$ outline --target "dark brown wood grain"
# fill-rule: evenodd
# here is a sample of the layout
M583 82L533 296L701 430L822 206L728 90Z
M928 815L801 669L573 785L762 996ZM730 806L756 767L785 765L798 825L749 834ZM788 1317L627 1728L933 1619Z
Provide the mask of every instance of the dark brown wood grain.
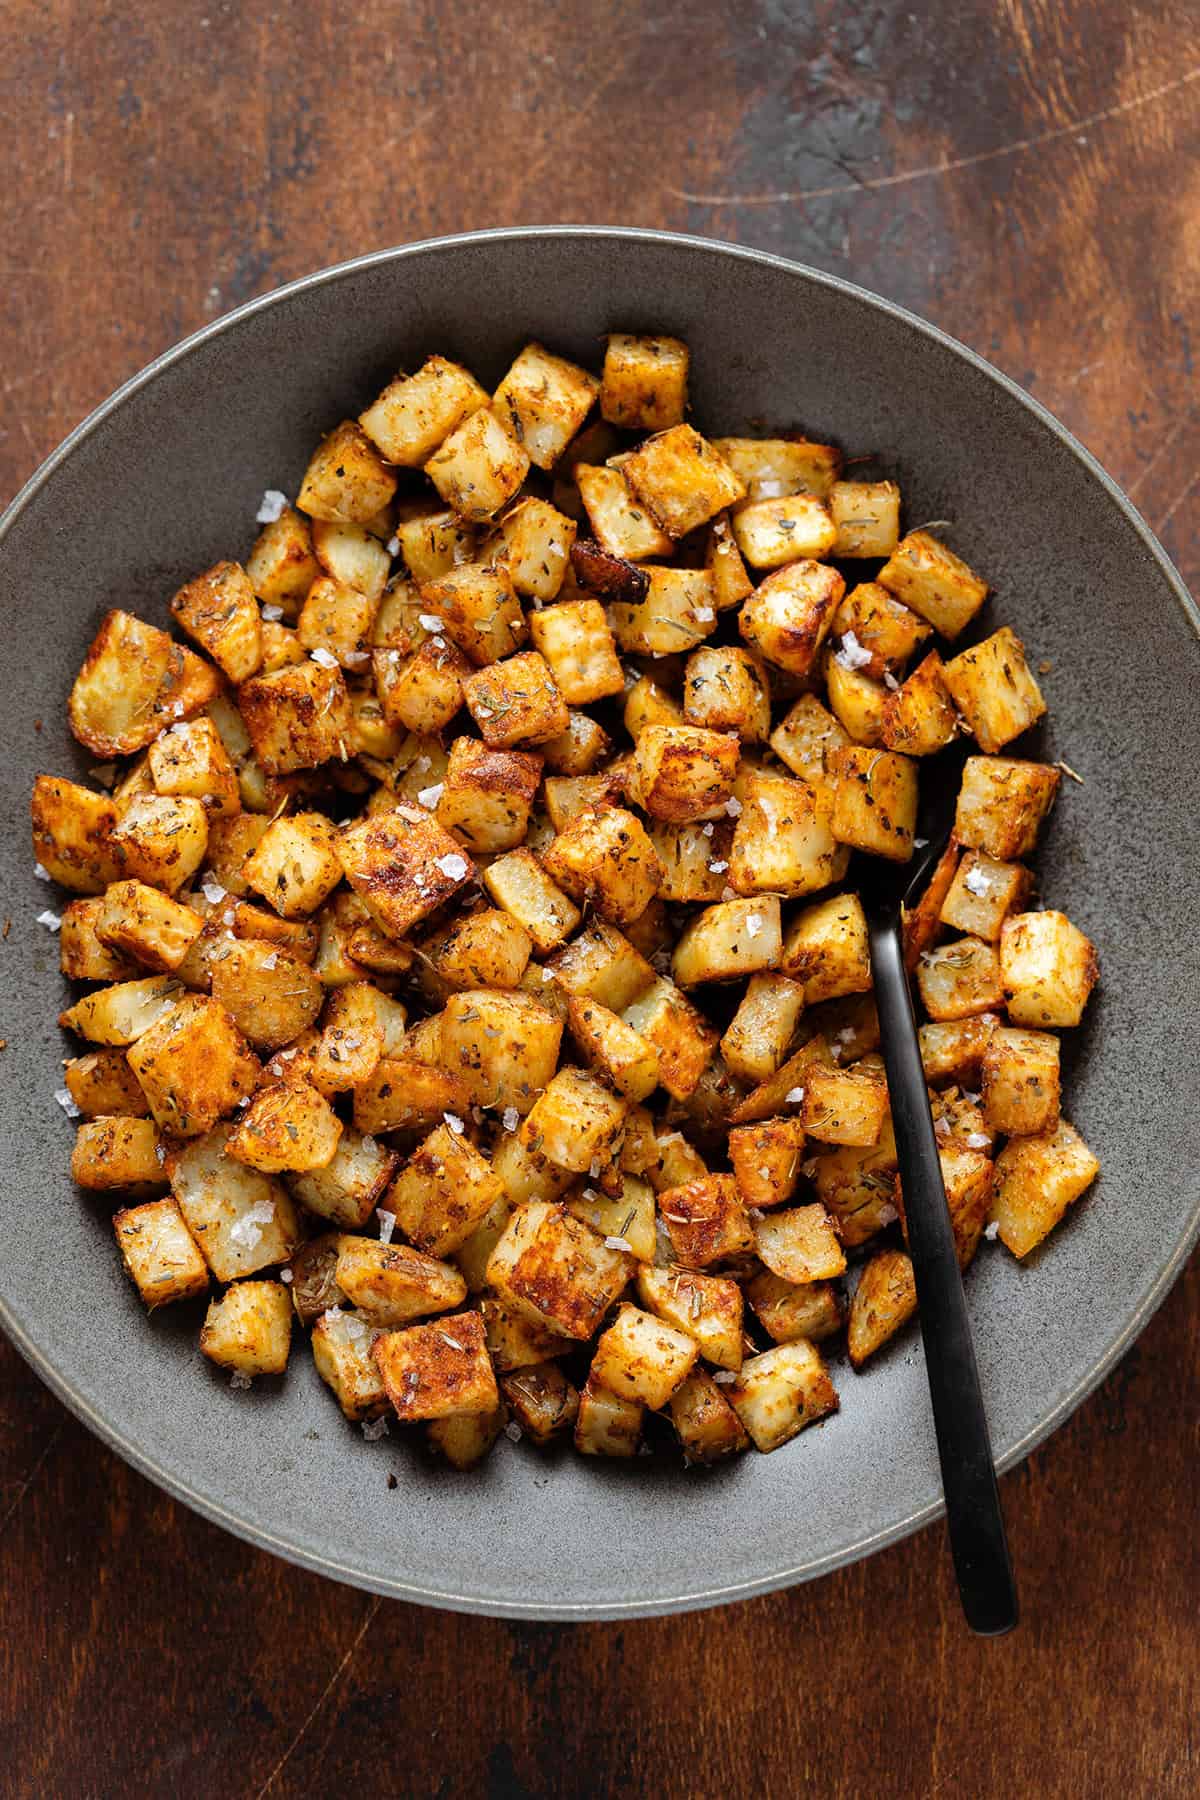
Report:
M885 0L566 4L343 6L307 0L291 8L14 2L0 17L0 90L7 127L0 241L0 493L10 494L72 425L148 358L220 311L326 262L416 236L510 222L627 222L704 232L788 253L898 298L983 351L1055 409L1127 487L1193 583L1200 573L1200 414L1192 390L1200 263L1200 54L1189 0L938 0L914 10ZM1200 1786L1200 1581L1195 1474L1200 1383L1200 1268L1194 1262L1130 1356L1073 1420L1003 1484L1025 1611L1016 1637L981 1645L963 1631L940 1527L813 1587L710 1614L624 1626L536 1627L434 1615L339 1588L245 1547L170 1501L101 1448L0 1345L0 1788L6 1796L385 1794L416 1796L750 1795L1192 1795Z

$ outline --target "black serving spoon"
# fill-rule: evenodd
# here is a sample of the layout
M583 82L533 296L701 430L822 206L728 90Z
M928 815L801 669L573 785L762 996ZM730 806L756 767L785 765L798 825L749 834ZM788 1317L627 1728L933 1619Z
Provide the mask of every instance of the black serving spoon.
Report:
M852 877L867 914L874 990L893 1119L910 1254L912 1259L952 1553L964 1612L971 1629L982 1635L1003 1635L1017 1624L1018 1605L968 1314L944 1187L903 950L902 908L914 904L949 840L964 757L959 745L922 762L918 847L911 863L897 864L864 855L856 857Z

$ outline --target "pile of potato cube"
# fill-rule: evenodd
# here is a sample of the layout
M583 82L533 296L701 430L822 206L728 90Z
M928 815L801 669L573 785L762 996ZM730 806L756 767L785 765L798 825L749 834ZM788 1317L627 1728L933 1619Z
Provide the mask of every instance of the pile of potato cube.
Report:
M210 1295L199 1348L238 1385L284 1371L296 1319L345 1415L377 1436L386 1417L416 1423L458 1468L482 1458L501 1432L622 1458L643 1449L647 1413L662 1414L691 1462L777 1447L839 1405L822 1349L845 1328L857 1369L916 1310L862 904L844 884L853 849L905 863L914 852L920 760L971 734L953 838L905 929L949 1205L964 1266L986 1232L1025 1257L1093 1180L1098 1162L1060 1113L1059 1030L1077 1025L1098 971L1094 948L1060 911L1032 910L1029 858L1060 781L1059 769L1000 753L1046 711L1020 641L1006 626L953 654L989 591L928 529L902 535L896 483L843 477L840 451L798 435L705 439L687 420L688 350L673 338L612 335L600 377L530 343L492 395L463 367L436 355L319 444L293 504L269 491L251 554L198 574L170 602L182 641L122 610L105 616L69 697L71 729L97 759L94 787L40 775L32 800L39 869L75 895L61 914L61 969L82 991L60 1019L87 1047L68 1061L60 1100L78 1124L74 1180L120 1199L113 1227L125 1266L148 1307Z

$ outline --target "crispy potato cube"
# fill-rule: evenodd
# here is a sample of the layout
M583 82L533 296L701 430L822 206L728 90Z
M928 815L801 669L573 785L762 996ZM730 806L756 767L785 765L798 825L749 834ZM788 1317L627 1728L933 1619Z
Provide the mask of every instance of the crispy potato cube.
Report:
M611 740L600 724L589 715L569 708L568 726L564 732L544 742L541 751L547 768L566 776L579 776L592 773L611 746Z
M759 1084L773 1075L787 1055L804 1008L804 989L800 983L780 974L761 973L752 976L742 1000L721 1041L721 1051L732 1074L740 1079Z
M732 1122L738 1124L751 1123L772 1117L803 1099L804 1085L810 1068L816 1065L831 1068L835 1065L828 1045L820 1035L811 1036L768 1077L738 1104L732 1115Z
M637 1401L614 1394L590 1374L580 1394L574 1432L574 1448L583 1455L629 1458L637 1454L645 1408Z
M870 1070L838 1069L815 1065L809 1068L805 1080L801 1116L806 1131L821 1143L868 1147L878 1143L888 1105L886 1083Z
M152 743L147 754L155 792L166 797L191 797L202 802L211 820L236 815L241 811L238 773L211 718L200 718L191 721L179 722Z
M740 1189L748 1205L760 1210L782 1205L793 1196L798 1181L805 1138L804 1130L799 1118L778 1117L734 1128L729 1133L728 1146L729 1158Z
M680 538L746 496L745 484L713 446L688 424L680 423L645 440L626 460L621 469L629 485L659 526L672 538Z
M546 1361L523 1367L513 1373L502 1377L500 1385L513 1417L523 1432L537 1445L545 1445L557 1435L573 1429L579 1408L579 1393L555 1362Z
M890 557L896 549L899 541L900 490L894 482L854 482L840 481L833 484L829 497L829 508L838 533L831 554L838 559Z
M687 1463L711 1464L748 1448L749 1439L736 1414L711 1376L699 1368L695 1368L673 1395L669 1403L672 1423L680 1442Z
M628 1253L609 1249L594 1231L570 1215L562 1205L536 1201L517 1209L489 1259L487 1275L491 1286L518 1311L524 1311L566 1337L582 1341L593 1335L603 1314L625 1287L633 1264Z
M790 495L748 501L734 510L731 516L732 531L741 555L753 568L771 570L804 558L819 560L831 554L838 534L836 525L826 505L812 494L798 492Z
M647 568L650 584L645 598L637 602L613 601L608 612L617 643L625 653L658 657L688 651L715 631L717 618L713 580L708 571L656 565Z
M444 1258L461 1246L504 1193L503 1184L467 1138L443 1122L430 1134L404 1167L387 1193L386 1208L394 1213L401 1230L419 1249Z
M655 981L654 968L620 931L602 921L596 921L585 927L548 966L555 981L571 995L595 1000L621 1015Z
M849 742L847 734L839 722L813 694L803 694L794 704L769 739L770 747L791 771L819 791L824 784L824 761L826 752Z
M314 552L322 570L340 583L355 589L375 601L380 601L390 573L390 557L384 546L366 526L360 524L318 520L314 519L311 529Z
M842 650L824 658L824 670L829 704L841 727L854 743L866 745L882 745L889 692L886 687L847 663Z
M1070 1204L1081 1196L1099 1173L1100 1163L1076 1130L1061 1118L1053 1128L1037 1135L1013 1137L995 1162L995 1189L989 1216L1005 1246L1018 1258L1025 1258L1060 1221Z
M341 881L343 872L337 851L337 829L325 815L313 812L283 816L272 821L241 869L242 882L262 895L278 914L291 920L316 912Z
M401 1421L443 1418L458 1414L493 1414L501 1401L486 1346L483 1319L477 1312L466 1312L426 1324L382 1333L374 1342L371 1353L382 1378L389 1401Z
M753 1229L735 1176L715 1174L668 1189L659 1195L660 1215L666 1225L676 1259L685 1264L701 1267L729 1258L754 1247Z
M207 817L202 802L190 797L174 798L145 794L132 800L112 831L110 841L127 875L173 894L193 876L204 861L208 838Z
M505 1214L487 1252L488 1257L501 1236L514 1207L529 1203L558 1200L571 1185L572 1173L550 1162L540 1151L531 1149L525 1141L524 1134L519 1131L502 1137L492 1152L492 1168L504 1185L506 1200ZM470 1256L474 1259L476 1247L473 1239L468 1241Z
M217 693L220 681L215 671L193 652L175 643L166 633L122 611L109 611L104 617L72 689L68 705L69 724L76 738L101 758L131 754L148 746L164 726L200 711Z
M832 831L838 841L895 861L907 861L912 855L918 800L918 771L914 761L895 753L852 744L830 752L827 765L834 788Z
M413 582L418 584L436 579L460 564L474 560L477 548L477 535L474 527L452 510L439 510L421 503L420 510L406 518L402 507L395 534L400 556ZM376 624L376 641L380 643L379 629L386 605L386 597Z
M743 1360L743 1298L737 1283L727 1278L708 1276L677 1266L661 1268L642 1266L637 1273L638 1297L649 1311L695 1341L705 1359L718 1367L738 1371Z
M540 344L530 343L521 351L496 390L492 404L493 413L510 436L526 450L531 461L541 470L551 469L581 427L601 388L597 379L581 367L546 351Z
M523 1141L561 1167L580 1174L609 1161L626 1113L626 1101L612 1093L587 1071L566 1067L553 1076L529 1112L522 1133Z
M658 1052L660 1082L675 1099L685 1101L693 1094L713 1056L719 1035L670 979L661 977L653 980L622 1012L623 1020Z
M124 952L140 964L163 972L176 969L203 928L204 921L196 912L139 881L115 882L108 888L95 921L95 932L101 943L118 952Z
M780 903L775 895L765 895L759 898L737 899L713 905L693 917L680 936L672 961L672 974L683 989L704 982L731 980L778 967L781 951Z
M648 835L663 868L663 875L658 898L664 902L709 904L719 901L725 889L729 850L733 834L732 824L723 820L718 827L698 822L675 824L652 822L648 828Z
M684 713L689 724L718 732L734 732L744 743L764 743L770 732L770 693L765 671L756 657L738 646L699 648L688 657L684 682Z
M360 426L354 421L343 421L321 442L309 463L297 499L297 507L313 519L368 525L391 500L396 492L396 478Z
M59 1015L59 1025L96 1044L125 1046L133 1043L165 1013L174 1008L180 996L179 985L161 976L121 982L86 995Z
M750 500L778 497L802 491L827 499L843 465L841 452L832 446L819 444L796 436L783 438L717 438L714 447L744 483Z
M530 615L530 630L535 647L545 659L565 700L571 705L583 705L623 692L624 676L604 609L598 600L580 599L549 606Z
M843 876L849 856L837 842L832 829L832 802L800 779L754 772L744 784L729 860L729 883L741 895L774 893L797 897L825 888Z
M821 1149L806 1167L810 1167L817 1196L835 1221L841 1240L847 1248L859 1246L897 1218L896 1185L897 1152L890 1115L884 1122L877 1144L871 1147L838 1146Z
M576 1349L575 1342L547 1329L493 1295L485 1295L479 1306L484 1320L488 1351L496 1370L501 1374L541 1364Z
M290 617L321 571L313 552L309 523L290 505L281 512L278 519L267 524L257 538L246 564L246 572L256 597L265 604L281 606Z
M98 794L75 783L47 775L36 776L31 803L34 857L59 885L81 894L99 894L120 875L119 857L112 845L112 834L117 822L117 810L108 795Z
M66 1061L64 1068L64 1081L67 1092L81 1113L88 1118L121 1116L126 1117L145 1117L149 1112L148 1103L120 1048L109 1046Z
M370 1353L375 1335L374 1329L356 1314L332 1307L314 1321L311 1338L313 1358L319 1375L336 1397L344 1415L353 1422L376 1417L386 1408L386 1396L382 1380Z
M269 818L243 813L229 818L214 818L209 826L208 862L216 881L234 896L244 896L250 891L243 874L245 863L269 828Z
M301 1242L303 1234L294 1202L282 1184L235 1161L225 1153L232 1127L222 1123L203 1136L189 1141L170 1157L168 1168L172 1190L182 1215L215 1278L223 1283L287 1261Z
M1099 973L1098 957L1093 943L1059 911L1037 913L1020 913L1003 921L1000 942L1000 971L1009 1017L1014 1024L1036 1027L1061 1027L1078 1025Z
M768 661L798 676L809 675L846 587L841 576L829 566L807 559L793 562L767 576L743 606L739 616L739 630L744 639Z
M146 1094L154 1118L164 1132L177 1137L201 1136L253 1090L259 1074L259 1064L231 1017L220 1004L203 995L185 995L138 1035L128 1053L129 1064Z
M304 663L306 653L294 629L271 619L262 621L260 632L262 653L258 674L269 674L290 665Z
M434 455L425 462L425 470L443 501L459 515L471 522L487 522L514 496L526 477L531 461L528 451L506 431L492 411L482 408L472 413L448 435Z
M946 664L941 672L946 688L984 751L996 753L1045 714L1046 703L1027 663L1023 642L1007 625L979 644L963 652Z
M962 845L982 851L1001 861L1028 856L1035 848L1039 827L1053 804L1061 779L1059 769L1041 764L1000 757L969 757L965 762L953 833Z
M311 654L321 651L333 656L344 669L360 672L368 665L377 600L330 576L323 576L314 582L305 600L297 623L296 634L299 645Z
M765 1453L778 1448L805 1428L838 1408L838 1396L819 1353L810 1341L799 1340L779 1345L746 1360L735 1383L725 1388L725 1395L758 1450Z
M602 917L619 925L640 917L658 889L663 869L642 824L631 812L617 806L588 806L556 837L541 859L546 874L577 901L590 900Z
M370 1079L354 1089L353 1117L356 1128L368 1134L411 1128L428 1128L448 1110L469 1108L470 1097L465 1080L453 1070L433 1067L413 1055L398 1053L382 1057Z
M397 648L377 650L372 657L376 691L385 721L391 726L423 735L443 730L463 705L464 684L472 667L456 646L437 636L422 644L412 656Z
M805 1005L812 1005L828 1000L869 991L872 983L866 916L857 895L847 894L820 901L805 908L794 918L783 941L780 969L802 986Z
M236 685L256 673L262 654L260 613L251 579L241 564L225 560L185 585L171 600L171 613L184 631L210 655L227 678Z
M934 626L941 635L951 639L959 635L985 602L989 588L959 557L924 531L910 532L899 544L877 576L878 582Z
M649 1183L625 1171L620 1171L615 1182L616 1192L604 1192L585 1186L564 1202L572 1216L591 1227L610 1249L626 1250L640 1262L651 1262L655 1257L658 1243L654 1191Z
M528 933L534 948L542 955L558 948L578 923L581 916L579 910L544 871L529 849L519 848L490 864L481 877L490 897Z
M229 942L216 951L212 960L212 997L222 1005L249 1042L257 1049L271 1051L289 1043L315 1021L326 995L320 979L310 967L284 949L263 940L248 939Z
M332 1322L336 1321L339 1309L345 1304L346 1297L336 1283L335 1274L340 1242L340 1233L325 1233L315 1238L306 1239L293 1253L289 1266L292 1279L289 1285L295 1314L303 1326L310 1327L328 1311Z
M794 1284L767 1270L756 1277L746 1285L745 1296L766 1333L777 1343L789 1343L803 1338L816 1342L828 1338L840 1330L844 1319L844 1310L837 1288L832 1281L816 1281Z
M596 1001L572 996L568 1002L568 1025L585 1059L604 1073L622 1095L636 1101L645 1100L658 1084L658 1050L616 1014Z
M506 569L467 562L422 585L420 591L421 612L419 622L422 628L438 636L439 621L444 622L444 631L476 666L491 665L510 655L527 637L526 619Z
M265 1173L302 1172L326 1167L332 1160L344 1127L325 1099L310 1083L299 1079L261 1089L233 1128L227 1146L227 1155Z
M998 1027L990 1033L980 1063L983 1113L988 1129L1012 1136L1036 1135L1053 1130L1058 1123L1060 1106L1060 1045L1053 1033L1026 1029Z
M150 1118L125 1115L91 1118L78 1127L71 1159L71 1178L82 1188L99 1191L118 1188L149 1192L167 1187L163 1165L164 1153L157 1128Z
M652 1314L628 1304L621 1307L614 1322L599 1338L591 1367L598 1382L610 1391L655 1409L665 1406L695 1363L700 1349L696 1339Z
M425 812L405 808L360 819L337 834L334 846L347 879L386 935L399 938L474 878L474 865L453 837Z
M429 357L415 374L397 376L359 418L359 425L389 464L419 469L446 439L472 413L490 404L487 392L464 367L437 355Z
M719 613L741 605L753 591L754 587L733 535L729 513L721 513L709 525L705 559L705 568L712 578L714 603Z
M993 1011L1004 1004L1005 992L1000 963L995 947L979 939L967 937L923 952L917 967L917 983L925 1010L934 1021L953 1020Z
M846 1272L846 1257L830 1216L820 1203L773 1212L754 1224L756 1250L766 1268L783 1279L794 1284L832 1279Z
M510 989L520 987L530 956L532 942L522 926L505 912L487 908L464 917L421 945L423 956L428 958L428 971L440 992L477 988Z
M172 1301L194 1298L208 1291L209 1271L173 1199L168 1197L117 1212L112 1222L126 1270L150 1311Z
M918 1035L924 1073L930 1082L949 1080L977 1085L983 1055L997 1022L995 1014L986 1013L957 1020L920 1025Z
M345 1126L333 1157L324 1167L289 1176L291 1193L312 1213L346 1229L358 1229L364 1226L376 1208L383 1205L383 1196L390 1182L398 1160L395 1154L354 1127Z
M637 739L634 757L636 792L640 803L653 817L679 823L710 816L731 798L741 750L736 736L687 724L646 725Z
M687 346L679 339L662 336L613 333L607 339L600 393L600 413L607 422L629 430L659 432L682 423L686 409L689 357Z
M1032 875L1022 865L998 860L976 850L968 850L958 865L940 911L941 922L955 930L993 942L998 939L1005 919L1010 913L1022 909L1032 890Z
M352 725L351 748L356 755L373 758L380 762L391 762L398 756L404 745L404 731L386 720L382 704L375 692L355 688L348 693Z
M428 1420L425 1426L425 1438L431 1449L445 1458L452 1467L461 1472L474 1468L489 1454L505 1427L508 1412L501 1402L491 1413L459 1413Z
M865 1265L851 1304L848 1326L848 1352L853 1367L858 1368L916 1314L917 1306L915 1279L911 1259L905 1251L884 1249L871 1257Z
M577 532L577 522L542 499L531 497L520 501L504 516L488 546L487 555L492 563L505 569L516 593L543 601L552 601L562 587ZM545 652L535 635L536 646Z
M561 1042L562 1022L550 1009L527 993L471 990L450 995L441 1020L441 1066L455 1075L470 1102L503 1110L514 1107L522 1117L529 1112L537 1096L554 1074Z
M839 606L831 627L831 636L840 639L839 647L850 662L876 680L899 674L911 656L932 634L932 627L875 582L863 582L848 591Z
M563 832L569 824L589 807L600 807L611 803L622 793L624 784L615 781L611 771L602 774L576 777L546 776L544 792L545 811L554 834ZM548 848L553 839L550 835L542 849Z
M383 1328L393 1328L430 1314L447 1311L466 1300L466 1285L458 1270L405 1244L385 1243L363 1237L347 1235L340 1238L335 1273L336 1284L369 1324Z
M512 849L521 843L527 831L532 804L541 780L542 758L531 753L504 749L491 749L474 738L462 737L455 739L436 804L438 822L447 830L456 833L471 851L490 853Z
M669 554L673 547L672 541L633 493L621 468L580 463L574 471L579 493L595 538L608 554L634 561Z
M621 1154L621 1169L637 1175L643 1175L657 1194L701 1179L708 1174L707 1165L701 1156L679 1131L657 1127L647 1113L644 1128L639 1130L635 1115L645 1111L635 1107L630 1114Z
M463 684L465 701L485 741L490 747L506 748L518 743L539 744L561 734L569 724L568 708L545 659L536 651L522 653L471 674Z
M344 753L351 734L352 723L347 693L340 669L311 660L254 677L238 690L238 702L257 757L268 774L277 775L314 767Z

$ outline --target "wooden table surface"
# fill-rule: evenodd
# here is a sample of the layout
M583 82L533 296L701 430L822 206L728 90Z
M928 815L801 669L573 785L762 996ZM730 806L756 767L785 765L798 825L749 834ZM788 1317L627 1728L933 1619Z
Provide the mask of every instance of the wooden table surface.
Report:
M14 0L0 19L0 83L9 130L3 191L0 491L11 493L77 420L153 355L224 310L322 264L410 238L505 223L620 222L692 231L777 250L893 296L981 350L1053 408L1131 492L1193 586L1200 571L1200 418L1192 391L1200 249L1200 50L1189 0L932 0L926 5L777 0L479 6L302 0L296 7ZM314 1789L410 1796L750 1795L1192 1795L1200 1789L1197 1454L1200 1267L1194 1260L1137 1347L1065 1428L1002 1484L1025 1607L1019 1634L988 1645L964 1633L940 1527L813 1586L714 1613L621 1626L532 1626L433 1614L337 1587L248 1548L175 1504L93 1442L7 1347L0 1347L0 1782L5 1796L295 1794Z

